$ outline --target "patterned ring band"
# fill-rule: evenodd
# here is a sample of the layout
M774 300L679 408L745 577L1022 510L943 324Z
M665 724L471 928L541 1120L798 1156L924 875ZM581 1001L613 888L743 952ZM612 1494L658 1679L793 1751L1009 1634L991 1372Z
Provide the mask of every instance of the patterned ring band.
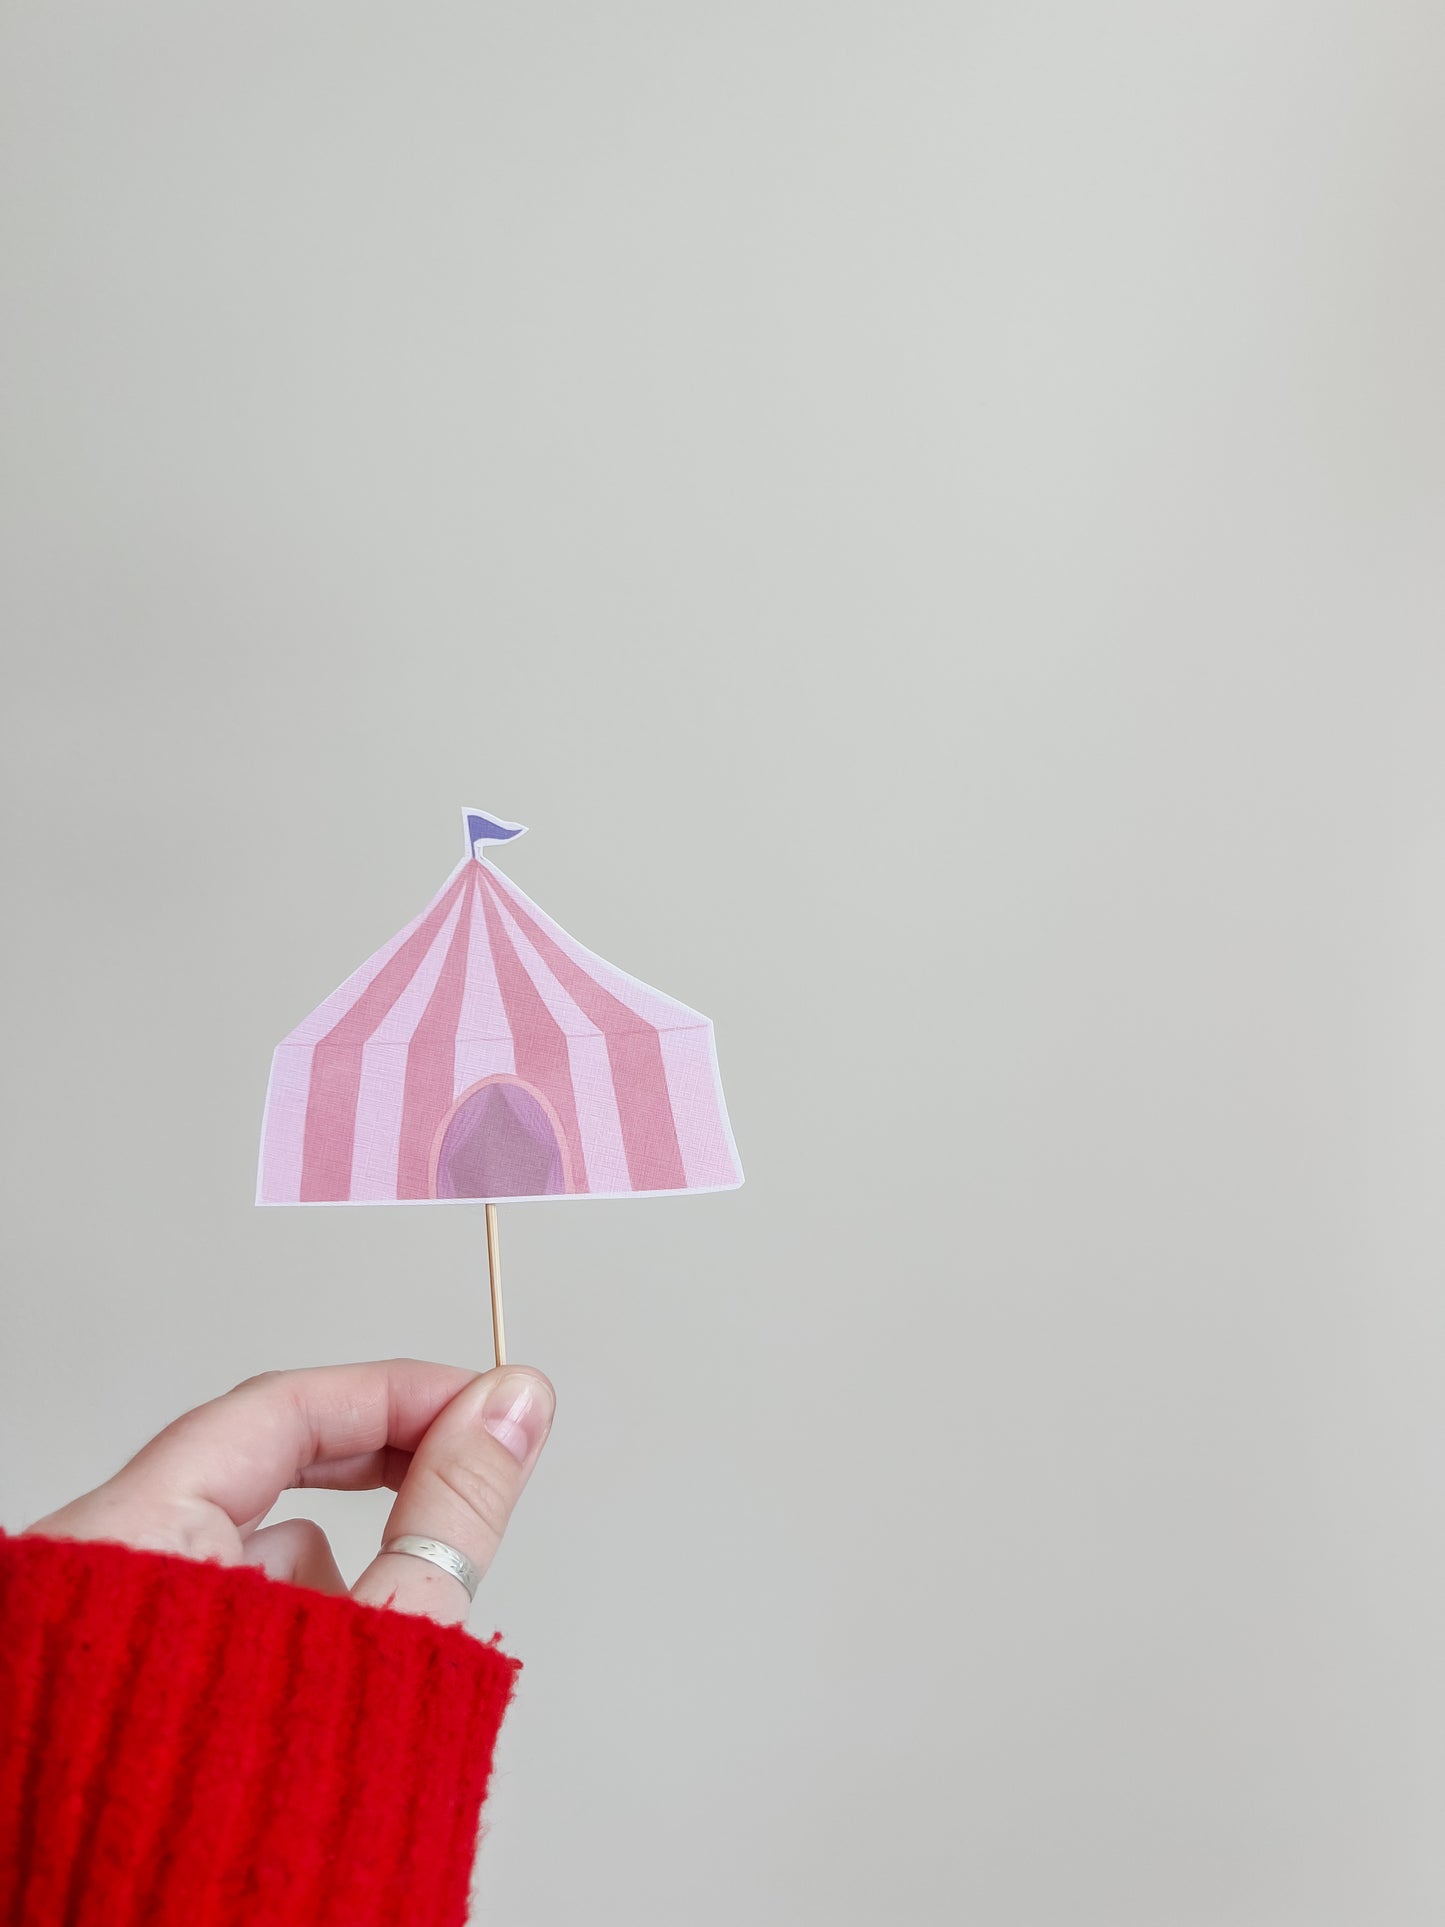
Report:
M478 1568L462 1553L453 1547L436 1539L417 1535L401 1535L386 1542L381 1548L382 1554L399 1554L416 1557L430 1562L455 1578L464 1586L470 1599L474 1600L482 1576Z

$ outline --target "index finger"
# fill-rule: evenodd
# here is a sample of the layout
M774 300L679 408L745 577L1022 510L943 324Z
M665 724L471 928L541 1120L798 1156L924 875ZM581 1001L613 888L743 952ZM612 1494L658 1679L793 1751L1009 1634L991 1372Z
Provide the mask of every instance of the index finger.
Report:
M150 1442L117 1477L161 1478L171 1492L209 1501L221 1507L239 1527L268 1510L281 1493L330 1461L348 1461L346 1485L358 1485L355 1462L375 1453L380 1484L387 1449L411 1453L438 1414L477 1374L467 1368L407 1359L264 1373L182 1416ZM304 1482L324 1483L319 1475Z

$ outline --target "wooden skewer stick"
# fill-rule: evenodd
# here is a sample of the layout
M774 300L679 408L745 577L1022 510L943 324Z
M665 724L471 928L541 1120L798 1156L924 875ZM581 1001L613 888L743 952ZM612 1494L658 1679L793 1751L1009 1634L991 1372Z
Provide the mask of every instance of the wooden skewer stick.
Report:
M496 1206L490 1202L485 1205L488 1262L495 1358L496 1365L501 1368L506 1362L505 1334L502 1295L499 1238Z

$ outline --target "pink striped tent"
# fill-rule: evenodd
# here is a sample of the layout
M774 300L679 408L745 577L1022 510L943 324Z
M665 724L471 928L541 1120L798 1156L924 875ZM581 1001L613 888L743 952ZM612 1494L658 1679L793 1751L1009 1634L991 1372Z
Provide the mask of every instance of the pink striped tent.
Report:
M484 848L521 833L521 827L468 810L465 857L428 906L285 1038L274 1053L262 1138L257 1202L266 1204L639 1195L732 1188L742 1182L718 1073L711 1021L602 960L573 939L486 859Z

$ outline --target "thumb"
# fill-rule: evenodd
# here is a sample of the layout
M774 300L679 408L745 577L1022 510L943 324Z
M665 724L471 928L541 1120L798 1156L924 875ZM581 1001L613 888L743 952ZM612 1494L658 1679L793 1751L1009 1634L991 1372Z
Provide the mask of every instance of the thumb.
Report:
M388 1520L384 1544L402 1535L418 1535L456 1549L484 1574L495 1554L514 1506L548 1437L555 1404L552 1385L539 1371L509 1366L478 1376L444 1407L417 1446ZM356 1600L427 1616L447 1624L465 1621L470 1603L465 1584L441 1568L411 1554L381 1552L351 1590Z

